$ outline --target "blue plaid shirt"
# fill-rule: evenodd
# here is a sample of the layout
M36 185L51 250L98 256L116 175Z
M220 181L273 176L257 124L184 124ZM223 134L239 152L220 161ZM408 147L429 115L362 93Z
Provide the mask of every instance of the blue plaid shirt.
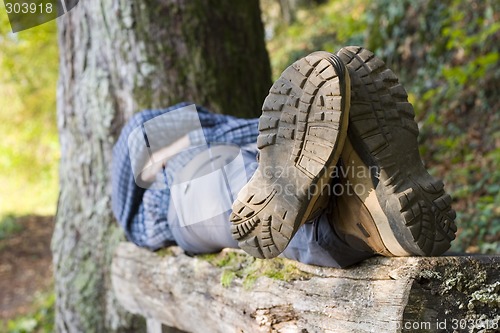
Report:
M175 242L168 225L167 215L170 198L170 190L168 186L164 189L144 189L138 186L135 181L130 158L128 139L133 130L144 125L145 122L179 108L190 105L190 103L181 103L166 109L160 110L147 110L134 115L124 127L113 149L112 176L112 206L113 212L119 223L124 229L128 239L138 245L154 250L171 244ZM256 155L257 151L255 145L258 133L258 119L242 119L231 116L212 113L200 106L196 106L197 113L202 127L202 131L194 131L189 133L190 142L194 144L205 141L208 145L215 143L233 143ZM165 180L168 185L177 171L183 167L197 154L207 148L206 145L183 151L169 160L166 167L158 176Z

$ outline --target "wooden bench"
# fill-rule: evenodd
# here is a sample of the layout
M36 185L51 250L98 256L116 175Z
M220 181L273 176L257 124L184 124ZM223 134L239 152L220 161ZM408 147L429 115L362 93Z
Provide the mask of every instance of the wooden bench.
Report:
M480 331L481 326L490 329L481 332L495 332L500 324L500 256L460 256L392 258L375 257L349 269L334 269L305 265L284 259L262 260L253 258L238 250L225 250L218 254L189 257L179 247L171 247L155 253L137 247L130 243L121 243L116 250L112 266L112 284L119 301L129 311L147 318L149 332L162 332L162 324L187 332L381 332L453 332Z

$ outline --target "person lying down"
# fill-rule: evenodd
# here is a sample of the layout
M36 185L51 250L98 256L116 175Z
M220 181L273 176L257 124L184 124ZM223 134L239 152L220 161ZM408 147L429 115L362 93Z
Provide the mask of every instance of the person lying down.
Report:
M191 254L212 253L225 248L240 248L255 257L268 259L280 256L309 264L332 267L347 267L375 255L392 256L436 256L445 252L456 235L455 214L451 207L451 197L445 192L443 183L429 175L421 161L417 145L418 127L414 120L413 108L395 74L375 55L362 47L345 47L336 53L316 52L298 60L285 70L271 88L258 119L245 119L211 112L198 105L183 103L161 110L147 110L134 115L124 127L113 149L112 182L112 205L114 214L129 240L140 246L153 250L176 244Z

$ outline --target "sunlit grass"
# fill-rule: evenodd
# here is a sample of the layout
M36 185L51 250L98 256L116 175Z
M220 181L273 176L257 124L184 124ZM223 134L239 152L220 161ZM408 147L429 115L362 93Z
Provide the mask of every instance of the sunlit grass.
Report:
M59 147L55 125L55 115L53 119L54 124L48 123L43 112L27 117L20 122L17 118L21 112L17 111L26 105L21 102L14 87L0 84L0 130L2 137L0 144L0 199L0 216L12 213L17 215L26 214L37 214L46 215L55 213L58 191L58 171ZM53 97L49 95L55 103L55 82L52 82ZM55 107L51 111L55 113Z
M0 131L1 135L0 148L0 217L9 214L21 215L28 214L50 215L55 213L58 193L58 162L60 156L56 122L56 88L58 73L57 41L55 21L17 34L10 34L6 17L0 14Z

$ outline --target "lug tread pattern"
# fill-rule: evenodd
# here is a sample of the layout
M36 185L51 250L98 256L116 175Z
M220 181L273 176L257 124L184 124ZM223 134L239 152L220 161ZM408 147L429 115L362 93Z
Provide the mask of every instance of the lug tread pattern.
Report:
M338 75L348 75L344 65L338 57L325 52L312 54L297 61L286 69L272 87L263 104L263 112L259 122L259 133L257 144L260 151L260 165L267 165L266 172L278 162L287 167L293 167L298 172L294 179L284 179L282 184L292 184L307 188L316 183L329 167L334 165L333 156L337 139L341 130L339 124L344 118L344 102L345 88L339 85L345 84L344 77L340 80ZM272 193L278 193L280 175L260 173L260 167L249 182L240 192L233 206L233 211L230 217L232 235L242 249L256 257L269 258L277 256L284 250L303 221L310 201L297 194L291 195L262 195L272 187ZM276 159L284 152L288 153L288 158ZM292 193L302 193L299 189L295 188Z
M416 138L420 132L414 119L415 115L412 105L407 101L408 95L395 74L379 59L372 52L360 47L347 47L340 50L337 54L346 65L351 77L351 105L349 130L354 138L360 138L362 148L369 156L368 161L379 168L379 178L382 182L386 195L395 197L400 206L400 216L392 216L391 222L399 225L391 230L407 229L413 239L395 232L396 238L406 250L419 255L440 255L448 249L457 229L454 220L456 215L451 206L451 197L445 193L443 183L432 178L427 172L420 161L404 161L397 155L403 153L401 149L406 143L408 150L418 151ZM417 170L417 174L408 174L405 169L413 162L412 170ZM386 215L395 215L387 210Z

